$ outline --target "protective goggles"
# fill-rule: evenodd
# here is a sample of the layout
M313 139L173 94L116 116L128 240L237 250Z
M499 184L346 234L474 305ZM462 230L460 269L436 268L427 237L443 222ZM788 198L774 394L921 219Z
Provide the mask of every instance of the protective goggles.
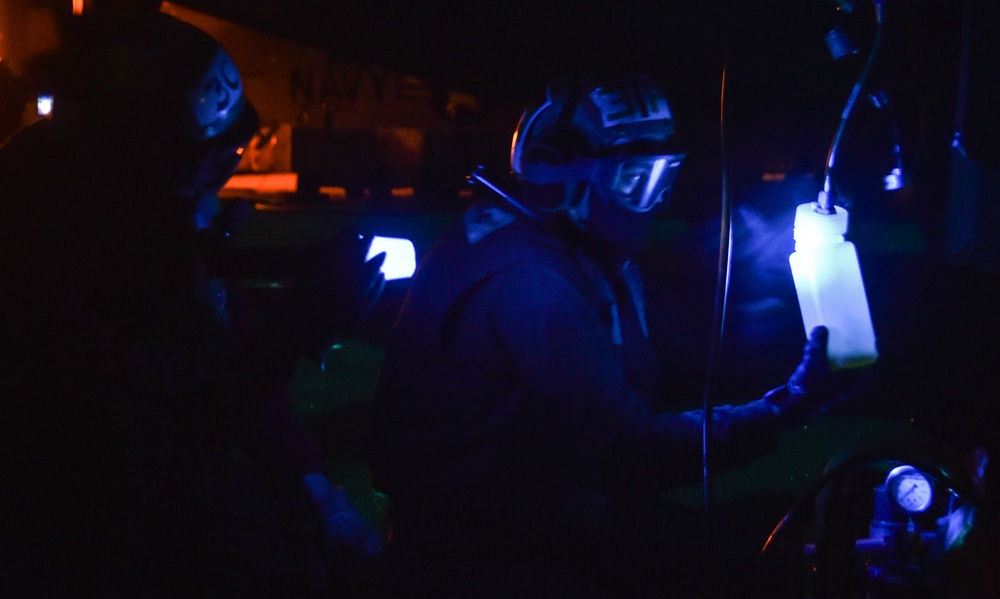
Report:
M607 192L609 200L624 208L637 213L643 213L651 210L660 202L666 199L675 182L684 155L654 155L644 156L605 158L584 158L579 161L586 163L589 174L585 179L598 190Z
M631 156L589 157L577 158L569 165L525 164L522 168L526 179L538 184L561 182L568 180L586 181L596 189L607 194L607 199L626 209L638 213L649 212L660 202L666 200L677 176L685 154L654 154Z

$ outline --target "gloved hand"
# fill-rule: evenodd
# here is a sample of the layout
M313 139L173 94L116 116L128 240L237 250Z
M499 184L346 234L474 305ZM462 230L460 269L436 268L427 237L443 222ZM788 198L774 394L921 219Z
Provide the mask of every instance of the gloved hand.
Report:
M776 388L765 395L765 399L771 402L783 423L787 425L796 425L804 422L817 413L823 410L834 398L831 370L829 366L827 353L828 331L825 326L817 326L811 332L803 351L803 358L784 386Z
M335 559L345 566L356 566L365 569L370 569L384 552L384 543L381 535L353 508L343 487L335 486L321 473L311 473L304 476L303 481L309 492L322 514L326 541Z
M359 327L370 315L384 288L385 278L380 269L385 258L384 253L365 261L372 240L361 235L349 227L336 236L318 246L311 259L286 288L276 307L273 317L281 328L289 346L299 354L322 364L323 357L335 339L349 335Z

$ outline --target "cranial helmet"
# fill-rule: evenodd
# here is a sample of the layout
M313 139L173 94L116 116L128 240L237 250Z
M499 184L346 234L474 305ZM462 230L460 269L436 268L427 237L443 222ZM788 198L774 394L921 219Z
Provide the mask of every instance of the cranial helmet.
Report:
M633 213L645 213L667 200L684 155L677 152L672 143L675 130L672 112L662 91L647 76L633 75L599 82L575 81L568 85L550 85L542 102L523 113L512 140L510 164L513 172L522 182L536 185L563 184L566 193L555 205L538 207L547 212L571 208L573 190L586 185L612 203Z
M241 149L252 137L259 125L257 112L245 96L241 76L232 58L218 42L199 28L161 12L152 12L120 23L94 22L81 27L64 68L61 88L56 89L53 119L57 122L65 118L69 125L87 130L100 129L119 142L139 148L172 147L184 171L180 185L185 196L216 192L238 167Z

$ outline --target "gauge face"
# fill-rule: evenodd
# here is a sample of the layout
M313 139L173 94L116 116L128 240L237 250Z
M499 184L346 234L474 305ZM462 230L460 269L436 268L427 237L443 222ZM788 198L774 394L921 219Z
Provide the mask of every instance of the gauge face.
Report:
M895 468L888 473L886 481L886 487L889 498L894 502L904 511L908 513L920 513L925 511L931 506L933 499L933 488L930 480L926 475L912 466L904 465Z

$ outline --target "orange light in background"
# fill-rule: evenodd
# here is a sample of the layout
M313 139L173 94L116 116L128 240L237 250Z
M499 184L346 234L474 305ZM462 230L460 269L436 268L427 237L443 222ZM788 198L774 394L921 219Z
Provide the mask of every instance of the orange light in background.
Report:
M348 195L346 188L337 186L321 186L318 190L319 194L326 196L331 200L336 201L342 201L347 199Z
M72 0L72 15L82 15L84 10L84 0Z
M270 194L291 193L297 191L298 181L297 173L262 173L260 174L235 174L228 180L223 189L229 191L249 191L261 194Z

